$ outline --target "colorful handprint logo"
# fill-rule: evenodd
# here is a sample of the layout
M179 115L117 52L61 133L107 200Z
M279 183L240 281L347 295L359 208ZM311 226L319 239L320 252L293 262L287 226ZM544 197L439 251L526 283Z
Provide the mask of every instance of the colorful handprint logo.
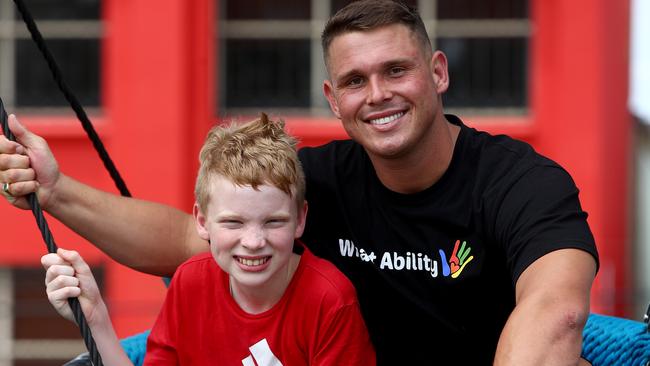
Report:
M460 240L457 240L454 247L452 254L448 263L444 251L440 248L439 253L441 258L443 274L446 277L450 275L450 273L452 278L457 278L461 273L467 264L472 261L474 257L469 255L471 249L468 245L466 249L466 241L463 241L459 251Z

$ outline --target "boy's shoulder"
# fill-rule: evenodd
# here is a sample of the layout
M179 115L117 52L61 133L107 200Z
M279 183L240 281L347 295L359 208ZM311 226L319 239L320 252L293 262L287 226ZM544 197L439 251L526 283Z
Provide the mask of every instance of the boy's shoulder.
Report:
M192 267L205 265L215 261L214 260L212 254L208 251L193 256L188 259L179 266L177 270L185 269L183 268L187 267Z
M185 284L190 283L200 283L208 278L219 277L220 273L222 272L220 268L216 263L211 253L209 252L205 252L193 256L181 264L177 269L172 278L172 284L180 281ZM196 281L197 277L200 281Z
M306 292L309 297L314 298L328 298L342 306L355 303L357 302L356 291L353 285L347 277L332 263L316 256L306 248L301 259L303 270L301 276L302 281L299 288L301 292Z

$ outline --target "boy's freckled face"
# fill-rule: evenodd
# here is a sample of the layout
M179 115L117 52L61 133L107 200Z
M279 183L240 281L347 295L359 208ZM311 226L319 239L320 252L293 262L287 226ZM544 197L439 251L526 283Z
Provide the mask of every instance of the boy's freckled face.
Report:
M286 269L292 254L294 239L303 234L305 210L299 212L294 199L283 191L273 186L261 185L254 189L250 186L238 186L223 177L212 177L211 183L210 199L206 213L198 213L196 217L199 234L202 238L211 241L211 252L219 266L231 275L231 279L240 287L257 288L274 288L276 284L286 280Z

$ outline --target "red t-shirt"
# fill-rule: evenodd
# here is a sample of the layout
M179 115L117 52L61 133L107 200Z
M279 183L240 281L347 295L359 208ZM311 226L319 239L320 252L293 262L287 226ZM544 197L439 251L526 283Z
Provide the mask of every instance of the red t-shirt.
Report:
M354 288L347 278L330 263L317 257L305 249L296 272L280 301L266 312L254 315L244 312L230 295L227 275L216 263L209 253L198 255L181 265L174 276L162 309L148 339L145 365L239 365L247 366L352 365L375 365L375 353L360 312Z

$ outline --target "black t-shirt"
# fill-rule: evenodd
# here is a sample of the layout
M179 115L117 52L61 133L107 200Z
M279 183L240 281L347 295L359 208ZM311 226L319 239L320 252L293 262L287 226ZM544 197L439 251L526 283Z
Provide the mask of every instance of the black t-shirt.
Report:
M448 115L447 119L461 127L449 168L433 186L414 194L401 194L388 190L379 180L368 156L360 145L350 140L333 142L316 148L303 148L298 152L306 174L309 211L303 240L314 253L333 262L355 284L364 317L376 348L379 365L435 364L488 365L492 362L500 333L515 304L515 284L520 274L534 261L545 254L560 248L580 248L597 257L594 241L578 199L578 190L569 174L556 163L536 153L529 145L505 136L494 136L465 126L457 117Z

